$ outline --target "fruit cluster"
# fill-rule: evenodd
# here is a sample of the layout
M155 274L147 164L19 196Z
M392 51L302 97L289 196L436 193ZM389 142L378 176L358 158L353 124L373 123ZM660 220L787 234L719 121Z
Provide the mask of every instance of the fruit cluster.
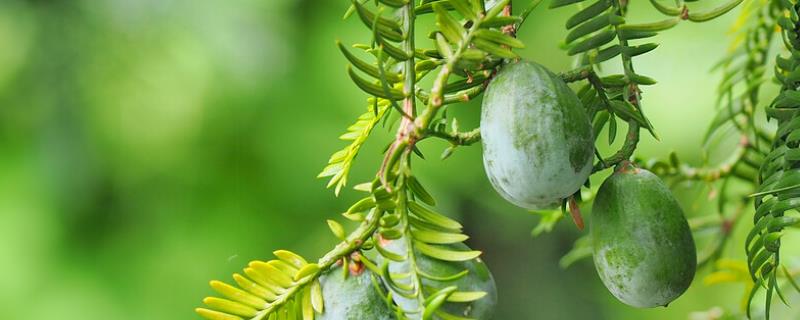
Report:
M625 25L626 1L597 0L567 20L569 55L580 55L580 67L567 73L590 82L578 95L563 81L567 75L559 76L533 62L521 61L513 49L526 47L515 35L530 13L542 0L536 0L518 16L513 15L511 0L388 0L364 1L353 0L345 17L355 16L372 32L371 42L352 46L363 53L355 53L339 42L339 48L350 63L347 74L360 89L370 95L368 110L340 137L351 144L333 154L318 177L326 177L337 195L347 183L348 173L365 140L380 122L397 121L397 131L373 180L357 185L354 189L368 193L342 215L360 225L348 234L336 220L327 223L340 242L314 263L286 250L275 251L276 260L251 262L241 274L233 275L238 287L212 281L212 287L225 298L209 297L197 312L208 320L419 319L491 319L498 298L493 277L477 252L466 246L461 224L433 209L437 202L420 183L410 167L413 156L424 158L416 143L429 138L440 138L451 144L442 157L448 157L456 147L482 142L484 169L494 189L511 204L530 210L550 209L567 203L580 230L584 224L577 207L581 189L595 172L616 166L615 172L600 186L594 201L590 233L596 268L603 283L618 300L635 307L665 306L687 290L697 267L694 241L680 206L660 179L653 174L628 162L639 140L639 128L654 132L639 106L639 85L655 84L653 79L634 73L631 58L655 49L656 44L628 45L628 40L648 38L677 24L679 17L653 24ZM484 93L479 129L460 132L456 120L447 116L448 105L469 101ZM617 117L628 123L629 134L619 152L594 164L596 135L607 126L610 145L616 135ZM435 46L426 49L415 44L415 19L422 15L433 15L436 27L429 35ZM595 64L621 55L624 73L600 78L593 73ZM584 0L552 0L551 8L579 3ZM726 7L710 15L686 14L689 20L720 15L730 9ZM435 75L428 89L421 85L422 79Z
M484 167L490 182L501 196L517 206L528 209L549 209L560 205L584 185L592 173L592 161L594 157L594 140L589 119L579 99L560 77L535 62L520 61L506 64L491 81L483 100L481 122ZM696 256L694 241L681 207L666 186L656 175L629 162L622 162L600 187L594 201L591 231L595 266L602 281L615 297L630 306L643 308L668 305L688 288L695 274ZM392 319L392 302L406 310L415 310L414 300L397 297L388 301L378 293L389 291L384 283L367 269L351 266L349 275L336 268L320 278L326 308L320 319ZM441 307L447 312L472 319L490 319L497 299L494 280L485 264L478 259L461 262L449 262L417 255L416 266L434 274L457 274L464 270L468 271L456 279L424 280L432 287L456 286L461 290L487 293L481 298L467 303L447 302ZM384 247L398 253L407 250L401 241L391 241ZM392 272L404 273L403 266L394 264ZM462 244L456 244L457 249L469 249Z
M543 209L555 207L577 192L587 182L592 170L594 147L591 125L579 99L561 78L537 63L521 61L504 66L488 87L484 97L481 121L484 166L490 181L500 195L513 204L528 209ZM696 254L692 235L682 209L659 177L626 161L619 164L614 172L600 187L594 202L591 229L594 261L600 278L612 294L624 303L636 307L665 306L683 293L689 286L695 274Z

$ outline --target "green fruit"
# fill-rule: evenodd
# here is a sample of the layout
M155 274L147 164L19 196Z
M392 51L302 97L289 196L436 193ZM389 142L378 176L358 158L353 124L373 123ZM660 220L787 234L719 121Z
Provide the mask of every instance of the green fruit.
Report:
M499 4L500 0L485 0L484 5L486 11L488 11L492 9Z
M456 286L460 292L474 292L478 291L487 292L484 297L469 303L446 303L441 310L454 315L478 320L491 319L497 302L497 294L495 281L486 264L479 258L467 261L458 262L442 261L422 255L418 255L417 264L419 268L429 274L441 276L447 276L456 274L465 270L469 271L466 275L453 281L443 282L423 279L423 284L439 289L449 286ZM466 245L459 243L448 246L452 249L461 250L470 250Z
M321 285L324 305L323 313L317 316L316 320L361 320L365 319L388 320L395 319L385 300L381 297L371 279L371 274L367 269L357 275L350 274L345 278L341 268L336 268L321 276L319 280Z
M505 65L487 87L483 101L480 126L483 144L483 157L485 170L492 185L505 199L518 206L528 209L541 209L555 207L565 198L576 192L589 176L591 172L594 149L591 124L578 97L560 78L539 64L523 61Z
M497 301L497 291L493 276L484 262L479 258L467 261L455 262L434 259L418 252L415 256L417 268L426 274L438 277L448 277L467 270L467 274L459 278L449 281L440 281L422 278L426 296L437 290L451 286L456 286L460 292L474 292L481 291L487 294L481 298L471 302L447 302L438 310L460 317L478 320L487 320L492 318ZM404 298L396 293L393 297L396 304L405 310L418 310L417 300ZM389 268L392 273L405 273L408 269L407 262L391 262ZM394 252L404 252L405 248L404 241L396 240L384 247ZM448 248L461 251L470 250L467 246L461 243L447 245ZM442 319L439 317L434 315L434 319Z
M657 176L646 170L636 168L626 162L601 185L594 203L591 230L595 266L604 284L617 299L631 306L643 308L648 307L665 306L678 297L688 288L694 276L696 267L696 251L691 232L682 210L670 191Z

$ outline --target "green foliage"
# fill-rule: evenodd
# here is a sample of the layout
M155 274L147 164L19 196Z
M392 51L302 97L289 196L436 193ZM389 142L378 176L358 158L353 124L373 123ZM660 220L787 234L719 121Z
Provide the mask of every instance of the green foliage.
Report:
M448 275L436 274L417 265L418 259L466 262L476 259L481 251L458 249L452 246L467 239L460 223L434 210L435 200L411 172L411 156L419 153L415 142L431 137L448 141L453 146L472 144L480 138L480 131L459 132L454 118L452 132L446 129L449 120L442 110L445 105L468 101L480 94L503 58L517 57L511 49L525 47L510 31L525 19L501 14L509 1L500 1L486 11L482 0L446 0L422 1L418 4L400 0L381 0L373 6L354 0L345 17L354 15L371 30L372 38L369 44L354 45L372 58L366 61L339 43L339 49L350 63L348 74L358 88L370 95L368 109L340 138L352 143L332 155L319 177L330 177L328 187L334 186L337 195L347 183L348 174L360 149L380 121L389 121L388 114L395 110L400 116L396 138L385 151L385 158L374 182L356 188L370 194L353 205L342 216L361 225L348 234L343 226L334 220L327 220L331 231L342 242L315 263L294 265L280 259L265 263L254 262L244 271L250 279L236 274L235 279L245 291L215 282L211 283L228 299L208 298L204 301L211 309L200 308L196 312L209 319L313 319L316 314L323 314L318 277L338 261L346 265L349 258L370 269L389 290L386 297L398 319L464 319L439 308L448 303L468 303L483 298L486 292L460 291L457 285L433 286L428 280L454 280L465 275L466 271ZM418 48L414 40L416 15L434 14L437 27L432 31L433 49ZM437 74L429 90L418 85L428 74ZM383 247L390 241L401 244L405 250L396 251ZM427 106L417 111L417 98ZM380 256L381 265L371 260L370 256ZM450 81L451 76L461 78Z
M373 97L369 99L370 106L368 111L361 115L354 124L347 128L347 132L340 136L341 140L352 141L351 144L331 155L328 164L317 177L331 177L327 187L335 186L335 194L338 195L343 187L347 184L347 180L349 172L358 153L364 143L367 139L374 128L386 114L389 109L390 102L385 99Z
M450 274L437 274L418 263L422 260L473 263L482 253L461 245L467 238L460 223L437 211L435 199L412 171L413 156L423 157L416 144L431 137L450 143L442 158L449 156L453 149L480 141L480 129L461 131L446 109L479 97L502 65L519 57L515 49L527 46L515 34L541 1L534 1L518 16L511 15L511 1L453 0L352 0L344 18L352 17L369 29L371 37L365 44L337 45L349 64L347 72L354 85L369 96L367 109L340 138L351 143L332 155L319 177L329 179L327 187L333 187L337 196L347 184L349 173L360 150L378 124L391 122L397 133L384 151L384 158L372 182L356 186L356 190L369 193L342 214L359 225L350 231L338 222L328 219L328 226L340 243L313 264L285 251L277 251L278 260L251 263L242 275L233 276L239 288L214 281L211 286L225 298L206 298L207 307L196 311L207 319L313 319L324 312L319 277L337 266L363 265L374 276L375 288L398 319L465 319L446 307L449 303L472 303L488 294L453 285L468 273L467 269ZM765 80L775 25L784 29L784 42L793 54L795 49L797 16L793 1L775 0L766 2L750 1L744 6L737 47L717 66L724 76L719 88L719 109L705 140L722 135L723 128L732 127L743 137L730 158L717 167L692 167L673 155L669 160L638 161L642 166L673 182L694 181L721 186L718 209L720 216L707 224L719 229L719 237L700 260L700 265L718 265L732 226L741 214L722 216L731 201L743 208L750 198L731 199L726 187L733 178L759 187L755 194L756 224L747 241L748 262L754 282L753 293L764 287L767 293L767 311L773 291L780 295L778 280L780 238L785 227L796 224L800 219L784 213L796 207L794 199L797 188L793 150L800 140L794 138L795 107L800 99L795 92L795 55L777 60L777 77L784 87L780 95L765 111L780 123L775 140L755 121L760 89ZM597 150L592 173L608 169L632 158L640 139L640 127L658 137L642 106L642 87L656 85L655 79L635 72L633 59L657 49L657 35L683 21L704 22L723 15L744 1L738 0L721 1L709 10L695 10L691 1L649 1L653 8L667 17L657 22L634 23L628 22L628 0L552 0L551 9L575 5L577 11L567 19L564 46L568 55L575 56L577 67L560 75L567 82L587 81L576 91L592 122L595 140L604 129L609 133L603 143L614 144L620 119L629 129L617 152L603 158ZM580 189L562 204L562 211L545 212L535 235L551 230L568 210L580 227ZM591 254L591 240L583 236L560 264L565 267ZM431 15L436 27L428 32L429 44L417 40L417 16ZM622 64L621 74L602 74L602 65L616 59Z
M798 151L798 135L800 128L796 109L800 103L800 96L795 75L800 68L800 61L794 53L800 48L799 31L797 26L800 22L798 15L800 8L794 1L775 1L778 11L772 14L781 30L784 46L791 54L788 58L776 57L775 79L782 85L780 93L765 110L768 117L776 120L778 124L771 150L767 154L759 172L759 185L756 193L754 193L756 210L754 217L754 225L745 242L748 264L751 277L756 284L751 291L750 300L754 298L756 292L763 288L766 292L765 305L766 318L770 319L770 304L775 293L786 303L786 298L779 287L778 272L782 267L780 258L781 240L785 228L800 224L800 217L790 213L797 212L799 200L797 191L800 184L800 170L798 170L798 158L794 156ZM794 284L792 276L786 273L790 282ZM750 304L748 304L748 315L750 315Z
M208 297L203 302L213 309L198 308L197 313L209 319L217 320L254 319L313 319L313 312L322 312L322 300L319 282L314 279L320 268L317 264L307 263L305 259L291 252L281 250L274 253L278 259L266 262L260 261L253 261L244 270L245 276L235 273L233 277L239 288L217 281L212 281L210 286L225 298Z

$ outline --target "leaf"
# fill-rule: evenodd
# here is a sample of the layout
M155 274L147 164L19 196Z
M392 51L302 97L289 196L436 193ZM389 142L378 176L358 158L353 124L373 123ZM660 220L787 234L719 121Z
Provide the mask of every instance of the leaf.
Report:
M702 22L714 19L726 13L734 8L740 4L744 0L730 0L725 3L717 7L706 12L701 12L699 13L692 11L689 12L688 17L689 20L695 22Z
M417 270L418 274L424 278L435 281L440 282L451 282L459 279L467 275L470 271L465 269L457 273L450 275L432 275L427 273L422 270Z
M489 19L487 19L481 22L480 27L485 28L497 28L505 26L519 23L522 21L521 17L515 16L497 16Z
M627 121L632 120L636 121L639 125L645 128L649 128L649 124L643 116L638 109L637 109L630 103L626 101L614 100L609 102L614 114Z
M444 303L447 299L457 288L455 286L451 286L443 289L435 293L428 298L425 302L425 306L422 319L424 320L428 320L432 319L435 311L439 309Z
M422 206L414 202L408 202L408 209L416 216L422 220L430 223L447 229L451 229L460 230L462 227L462 225L456 221L452 219L442 215Z
M478 7L479 12L475 12L475 11L467 0L449 0L449 2L452 6L457 11L465 18L473 21L477 19L477 14L481 11Z
M379 78L381 77L379 69L374 65L366 62L354 56L341 42L337 41L337 45L347 60L354 66L358 69L362 71L375 78ZM396 73L387 72L383 75L385 75L386 79L392 82L400 82L403 80L402 76Z
M620 45L614 45L610 46L601 50L594 56L588 57L592 64L598 64L605 61L609 60L621 54L622 50Z
M388 95L381 86L372 82L366 80L357 75L352 69L352 68L348 66L348 73L350 77L357 86L364 91L370 95L378 97L389 100L401 100L405 97L402 91L393 88L389 91Z
M609 29L598 33L582 41L577 43L567 51L569 55L574 55L593 49L595 49L608 43L615 39L617 33L613 30Z
M376 249L381 256L392 261L398 262L402 262L406 260L406 256L390 251L389 249L383 248L379 241L375 246Z
M613 113L609 113L610 118L609 119L608 141L608 144L611 145L613 144L616 138L617 134L617 123L616 118Z
M669 18L661 21L651 23L637 24L626 24L620 27L620 30L624 32L634 31L637 32L652 32L663 31L669 29L673 27L679 23L681 19L678 17L673 18Z
M463 234L438 231L431 230L427 229L420 229L414 228L411 232L413 238L426 243L435 244L448 244L459 243L464 241L468 239L469 237Z
M281 289L291 287L293 283L292 279L293 275L284 273L272 264L273 260L268 262L260 261L252 261L247 265L255 272L256 278L252 280L261 280L264 285L279 289L278 291L282 291Z
M286 250L278 250L272 253L281 260L287 263L296 267L296 268L300 268L306 264L307 264L306 260L300 256L296 254Z
M374 198L370 196L371 197L365 197L358 201L349 208L348 207L347 213L353 214L351 213L361 212L374 208L376 205L375 200Z
M279 250L274 252L278 259L267 261L251 261L244 270L247 277L235 273L233 277L239 288L215 280L210 283L211 287L226 298L208 297L203 300L208 308L198 308L194 310L201 316L210 320L273 319L276 315L287 316L292 320L307 319L313 319L315 310L321 312L321 293L316 278L322 270L315 264L308 264L305 259L293 253L283 250ZM313 304L320 305L318 310ZM295 277L302 282L294 281Z
M314 320L314 310L311 301L312 297L311 296L311 287L307 286L304 291L302 295L302 302L301 304L303 320Z
M310 293L311 297L311 301L313 309L318 313L324 313L324 308L323 297L320 282L316 279L312 284Z
M598 0L593 4L584 8L569 18L566 23L566 28L571 29L580 24L590 19L599 15L611 7L611 1L607 0Z
M201 316L207 319L212 320L242 320L243 318L226 313L207 309L203 308L196 308L195 311Z
M463 38L465 31L461 26L442 6L437 3L433 5L433 9L436 14L436 24L441 32L445 37L449 43L453 44L457 44L461 42Z
M311 263L313 264L307 264L300 269L294 277L294 281L299 281L299 280L311 275L318 274L320 271L320 266L315 263Z
M419 182L416 177L412 176L407 180L408 187L417 198L424 203L432 206L436 206L436 201L424 187Z
M439 5L443 7L447 10L451 10L454 9L449 1L450 0L435 0L431 1L422 1L420 5L415 8L415 15L421 15L431 13L433 13L433 5Z
M490 54L502 58L511 59L517 57L516 53L513 52L507 48L505 48L498 44L494 42L479 38L475 38L472 42L477 48L482 50Z
M395 240L401 238L403 235L403 233L397 229L393 229L381 228L379 232L382 238L388 240Z
M488 293L481 291L454 291L447 299L448 302L462 303L473 302L485 297Z
M397 42L402 41L404 38L401 31L400 24L396 21L377 16L377 30L380 34L380 36L392 41ZM373 25L376 20L376 15L355 0L352 0L352 2L360 19L368 28L372 29Z
M450 45L442 34L443 33L436 33L436 42L437 49L440 55L446 59L450 60L451 59L452 59L453 54L452 49Z
M406 52L381 38L375 40L380 43L380 45L383 49L384 52L394 59L400 62L408 60L411 58Z
M602 14L586 22L571 30L566 37L566 41L568 44L582 37L600 30L610 25L610 21L609 17L614 13L608 13Z
M624 39L625 40L633 40L652 37L658 34L656 33L658 32L651 31L635 30L625 29L621 29L620 32L620 38Z
M430 245L420 241L414 241L414 247L427 256L437 259L447 261L465 261L474 259L481 255L481 252L472 250L468 251L458 251L436 246Z
M225 297L231 300L238 301L243 304L247 305L254 308L262 308L268 303L263 298L256 296L245 291L235 287L219 281L214 280L210 282L210 286L216 291Z
M524 48L525 46L523 42L502 32L496 30L484 29L478 29L474 34L476 38L482 39L493 42L500 45L505 45L514 48Z
M657 84L655 80L646 76L635 74L629 74L628 77L631 82L641 85L650 85Z
M633 46L625 47L622 50L625 54L631 57L634 57L651 51L658 47L658 44L653 43L649 43L641 45L637 46Z
M344 140L351 140L351 144L333 154L329 159L328 164L318 176L318 178L331 177L327 187L335 186L335 193L337 197L341 190L347 183L347 178L351 167L362 146L366 141L374 128L385 115L390 105L389 101L384 99L378 99L374 110L370 107L368 111L360 116L355 123L348 128L346 133L342 136ZM375 102L375 97L369 99Z
M346 236L345 232L343 228L339 223L334 220L327 220L327 223L331 231L338 239L342 240L346 240Z
M392 214L386 213L380 220L380 226L383 227L393 227L397 225L400 221L400 215L398 214Z

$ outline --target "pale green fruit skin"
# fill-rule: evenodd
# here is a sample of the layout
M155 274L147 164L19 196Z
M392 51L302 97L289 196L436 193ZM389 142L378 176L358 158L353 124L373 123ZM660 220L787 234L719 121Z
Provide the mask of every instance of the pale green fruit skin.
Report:
M694 278L696 266L696 251L690 228L678 203L670 191L658 177L646 170L629 167L617 171L602 184L593 205L591 231L595 266L602 281L612 294L622 302L634 307L645 308L667 305L686 291Z
M485 10L488 11L495 7L500 1L501 0L485 0L484 3Z
M422 278L423 284L427 287L439 289L451 286L457 286L459 291L480 291L487 292L485 296L475 301L466 303L447 302L439 309L456 316L479 320L488 320L492 318L497 302L497 291L494 279L486 264L479 258L467 261L459 262L444 261L428 257L418 252L415 256L417 267L427 273L436 276L450 276L468 269L467 275L453 281L443 282ZM416 300L411 300L395 294L393 297L396 304L405 310L418 310L418 304ZM406 246L402 240L393 240L385 247L393 252L406 252ZM408 264L404 262L390 262L389 269L392 273L405 273L408 269ZM449 248L459 250L470 250L468 246L462 243L448 245ZM381 263L383 259L379 258L377 262ZM433 319L440 319L437 315ZM399 280L398 282L408 283Z
M493 277L485 263L479 258L470 261L456 262L445 261L439 260L422 255L418 255L417 264L420 268L428 273L439 276L456 274L464 270L468 270L468 274L456 280L449 282L438 282L427 279L423 279L423 283L430 286L438 288L443 288L449 286L457 286L459 291L469 292L470 291L481 291L486 292L485 296L473 302L467 303L447 303L441 308L452 315L480 320L491 319L497 302L497 291L495 282ZM466 245L459 243L448 246L451 248L459 250L470 250Z
M590 121L578 97L560 78L542 66L532 62L522 61L505 65L488 86L483 101L480 125L482 138L484 167L488 177L493 186L503 198L516 205L528 209L542 209L555 207L565 198L577 191L591 173L594 148Z
M386 320L395 320L393 313L375 288L370 277L371 273L367 270L358 275L350 275L345 279L341 268L335 268L321 276L319 280L321 285L324 305L323 313L316 316L316 320L361 320L365 319Z

